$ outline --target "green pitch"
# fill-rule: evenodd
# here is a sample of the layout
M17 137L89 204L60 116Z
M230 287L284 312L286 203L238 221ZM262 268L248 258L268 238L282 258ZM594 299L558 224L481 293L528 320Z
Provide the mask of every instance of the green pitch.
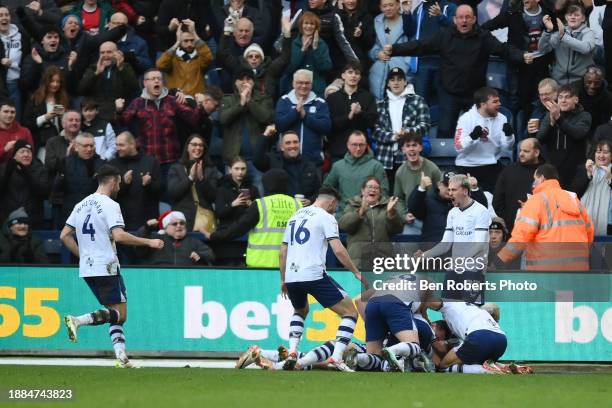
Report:
M190 406L201 408L234 407L288 407L292 408L367 407L421 408L426 407L603 407L610 403L612 374L580 374L576 375L546 374L527 376L459 375L448 374L346 373L316 371L306 372L268 372L257 370L146 368L132 370L96 367L2 366L0 370L0 406L26 407L31 406L97 407L112 408L121 406L133 408L175 407ZM8 400L7 393L10 388L37 388L72 389L75 397L71 402L14 403Z

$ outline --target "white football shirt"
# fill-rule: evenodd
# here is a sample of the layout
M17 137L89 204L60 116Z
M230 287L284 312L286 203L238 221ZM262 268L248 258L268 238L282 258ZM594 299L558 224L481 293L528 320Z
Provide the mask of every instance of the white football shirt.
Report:
M475 305L470 303L449 300L444 302L440 311L452 332L462 341L472 332L479 330L487 330L499 333L505 334L501 329L497 322L493 319L489 313Z
M285 275L285 282L300 282L317 280L323 278L326 266L326 257L329 240L339 238L338 224L334 216L319 207L313 206L308 206L297 211L289 220L283 238L283 243L288 245Z
M106 195L95 193L90 195L77 204L68 218L65 224L75 229L79 250L79 276L84 277L117 275L119 268L119 263L116 252L115 244L110 231L114 228L125 228L124 222L119 204Z

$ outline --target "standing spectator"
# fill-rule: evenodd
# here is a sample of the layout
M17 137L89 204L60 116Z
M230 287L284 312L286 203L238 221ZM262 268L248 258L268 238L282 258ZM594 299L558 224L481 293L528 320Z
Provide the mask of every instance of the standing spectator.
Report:
M544 163L540 155L541 149L539 141L535 138L527 138L521 142L518 155L518 161L509 165L503 169L498 178L495 187L492 204L496 214L504 220L510 232L512 230L520 204L525 202L532 191L532 185L533 175L537 167Z
M361 194L350 199L338 223L338 227L348 234L347 249L352 260L360 270L371 270L374 257L383 255L392 256L390 242L392 236L402 232L403 224L401 217L395 207L398 201L397 197L382 197L381 183L376 177L368 176L361 186Z
M44 149L48 140L55 136L59 135L62 128L61 123L61 118L66 109L69 107L69 100L66 88L66 83L63 71L56 66L51 66L44 72L40 85L26 104L23 117L23 122L32 132L35 145L40 147L38 157L44 161L45 157Z
M81 20L83 23L83 30L91 35L96 35L103 31L111 17L113 10L109 0L80 0L70 12L70 14L74 14L80 16Z
M544 53L554 50L555 59L552 67L551 76L561 84L566 84L581 80L588 66L594 65L593 57L596 50L595 43L595 33L587 26L585 11L580 5L570 5L565 16L567 26L558 17L555 22L552 17L548 15L544 16L545 31L540 39L539 50ZM555 24L558 31L554 32Z
M237 155L229 164L229 173L220 179L217 189L215 208L216 217L219 223L219 228L223 228L228 226L240 218L251 204L253 200L259 198L259 191L253 184L248 174L246 160Z
M361 63L361 68L364 80L366 79L370 64L368 53L376 41L374 27L373 17L368 11L366 6L367 0L344 0L338 3L338 7L342 8L338 10L344 29L344 33L359 62Z
M99 117L98 104L93 99L85 99L81 105L82 121L82 131L94 135L96 147L96 152L103 160L107 161L113 159L116 153L116 137L115 132L111 124L107 121Z
M574 177L576 169L586 158L587 135L591 126L591 115L585 111L579 103L577 92L573 86L565 84L559 88L558 103L551 101L545 103L548 112L540 125L537 138L547 149L547 162L555 166L560 174L558 178L562 188L568 189Z
M19 208L11 213L4 224L0 233L0 263L28 264L44 264L49 263L44 247L44 242L30 232L30 221L28 215L23 208Z
M230 95L226 95L223 100L219 115L220 123L223 128L223 159L225 163L229 163L237 155L244 157L247 161L249 173L255 185L259 187L261 183L261 173L253 166L253 156L258 137L263 133L265 126L274 120L274 111L272 98L266 94L262 94L255 88L254 75L251 70L244 69L237 72L234 83L234 92Z
M332 61L329 52L328 46L324 40L320 38L321 22L317 15L311 12L305 12L300 17L298 21L299 34L293 41L290 61L286 71L286 78L288 78L295 72L300 69L305 69L313 72L313 83L312 88L315 93L319 95L323 94L326 86L326 82L325 78L326 74L332 67ZM285 83L281 92L286 92L288 87Z
M176 32L176 43L160 56L156 63L158 69L166 74L167 85L171 88L178 88L185 94L193 96L197 93L203 93L205 86L204 73L213 60L212 54L207 44L197 36L193 21L185 20Z
M551 78L545 78L538 83L538 99L533 102L533 108L527 126L527 134L534 138L537 133L541 124L548 111L545 104L551 101L556 103L557 102L559 86L555 80Z
M582 203L593 221L596 236L612 235L612 177L611 172L612 164L612 141L603 139L594 143L593 155L586 162L584 167L579 169L572 184L572 191L576 192Z
M166 186L166 180L169 168L179 158L180 145L176 127L175 119L179 117L190 126L194 127L198 125L200 117L199 109L179 103L176 97L168 95L168 90L164 85L162 73L157 69L153 68L144 73L144 87L140 97L134 99L124 111L125 100L119 99L115 101L116 111L120 114L118 121L123 124L129 124L138 130L137 134L139 145L145 154L154 156L161 166L162 180L162 186Z
M159 200L162 189L159 164L153 156L145 155L138 150L134 136L127 130L118 135L116 141L117 157L109 163L119 169L122 175L122 185L116 199L121 208L127 230L135 230L152 218L156 218L159 211Z
M270 125L265 130L260 138L255 151L254 163L259 171L265 172L271 169L283 169L289 177L289 185L288 194L295 197L303 196L300 200L303 206L308 206L314 201L321 185L320 175L316 166L309 158L304 156L300 153L301 149L299 135L293 131L287 131L280 135L278 151L271 149L276 132L275 125Z
M454 19L454 26L439 30L430 38L394 45L386 45L383 50L390 56L399 55L440 55L440 75L441 83L439 99L440 115L438 137L452 138L459 113L463 109L468 110L472 103L473 92L486 85L486 73L489 56L493 54L501 56L510 61L519 62L523 60L527 63L533 62L533 56L529 53L523 53L510 45L501 43L489 32L477 26L474 11L470 6L463 4L458 7Z
M166 49L174 42L176 37L175 33L183 21L188 19L194 22L199 37L205 39L209 38L210 31L214 26L214 16L209 1L187 0L162 0L156 15L157 19L153 21L157 35L161 44L161 50Z
M34 146L32 136L30 130L20 125L16 119L16 108L14 102L7 100L0 101L0 164L4 163L14 156L13 148L17 140L22 139L26 141L32 146Z
M128 18L123 12L117 12L112 15L108 24L108 29L111 30L116 27L121 26L125 26L127 30L126 34L117 41L116 42L118 48L124 55L125 61L130 64L137 75L142 75L146 70L150 69L153 65L149 55L148 43L141 37L136 32L132 27L128 25Z
M453 24L453 20L457 7L455 3L445 0L439 0L434 2L424 1L417 5L412 13L410 9L403 11L409 14L410 21L408 33L404 27L405 35L412 39L419 40L433 37L437 31L443 28L449 27ZM428 104L432 105L432 93L437 98L439 94L440 80L439 70L440 64L440 57L437 55L429 55L421 57L412 57L410 61L411 71L415 74L414 85L416 94L423 96Z
M241 18L247 18L253 23L254 31L254 35L263 39L267 37L267 32L276 28L269 25L270 22L268 16L262 15L258 9L249 5L247 5L245 0L232 0L226 1L224 6L222 0L211 0L211 7L215 20L215 29L216 33L215 38L219 38L225 22L230 16L235 21Z
M68 217L76 204L89 195L96 191L98 184L95 177L98 168L105 163L95 152L95 143L94 138L91 134L81 133L75 139L74 146L74 150L76 154L72 154L65 157L62 163L59 174L59 178L53 188L63 193L62 214L62 220L65 221Z
M406 160L397 170L393 187L393 196L398 197L397 209L403 221L409 225L414 223L415 219L414 215L409 212L408 200L415 188L419 186L423 177L428 177L434 186L441 180L442 175L437 165L431 161L421 156L423 149L423 140L421 136L413 133L402 137L398 142L405 156Z
M186 225L186 218L184 214L179 211L170 211L169 213L165 213L160 217L161 221L154 219L150 219L139 232L143 237L164 240L164 247L160 250L151 250L147 247L140 247L136 249L136 253L145 265L182 265L186 266L199 265L211 265L215 259L215 255L211 248L198 239L187 235L188 229ZM160 227L163 227L163 231L157 232Z
M204 93L195 95L195 99L201 110L200 120L196 128L196 132L202 135L206 141L207 144L210 145L213 133L216 132L220 132L218 120L218 111L223 99L224 95L222 90L215 86L208 86Z
M167 190L173 208L185 214L188 230L193 232L197 206L212 211L212 206L215 201L217 184L221 175L208 156L208 148L203 139L200 135L194 134L188 139L179 162L172 165L169 172Z
M588 138L590 142L597 127L609 121L612 114L612 92L607 89L604 82L604 74L601 68L596 66L592 66L587 68L582 80L573 84L579 91L578 96L580 103L585 110L591 114L592 120Z
M0 213L0 219L4 219L11 212L22 207L31 215L30 224L36 229L42 229L43 213L43 202L49 192L49 185L47 172L42 163L33 156L32 145L24 140L18 140L15 144L13 158L4 164L0 165Z
M338 205L337 216L340 217L349 199L360 194L360 187L367 177L373 176L382 181L381 185L384 196L388 194L389 188L383 166L379 161L375 160L368 147L365 135L360 131L353 131L349 137L347 144L348 151L343 159L334 163L331 170L323 182L323 187L332 187L339 191L341 199Z
M384 98L377 102L378 119L372 137L377 142L376 159L383 164L392 189L396 169L405 161L405 156L402 152L401 147L398 143L402 137L411 134L420 135L425 155L430 153L431 147L426 133L430 125L429 108L422 97L414 94L412 85L408 85L405 73L400 68L395 67L387 74L387 88Z
M346 143L350 134L354 130L360 130L365 134L370 127L377 121L378 117L376 109L376 101L372 94L366 90L359 88L359 84L362 77L362 69L360 64L355 62L350 62L343 68L342 75L343 85L340 90L331 94L327 98L327 102L332 120L332 131L328 138L329 149L333 162L342 159L346 153Z
M0 6L0 39L3 45L3 52L0 56L0 64L5 71L1 75L6 75L5 79L5 83L8 95L16 104L17 112L17 119L21 118L22 110L22 96L19 87L19 82L21 74L21 64L23 55L23 51L29 49L29 38L23 34L16 24L12 24L9 9L5 6Z
M400 0L380 0L380 7L381 13L374 18L374 25L376 36L376 42L369 52L369 56L374 62L370 69L369 77L370 91L378 100L385 98L386 84L388 80L387 75L393 68L400 68L404 73L409 72L410 66L410 59L403 57L396 57L392 58L388 53L384 51L385 47L407 42L408 38L403 29L403 20L401 12Z
M474 96L475 103L469 111L460 116L458 123L455 138L455 148L458 152L455 162L458 171L464 174L470 174L476 177L485 191L494 192L496 180L503 167L497 162L501 152L511 150L515 143L514 132L511 125L503 114L498 112L501 105L498 92L492 88L485 87L477 90Z
M100 45L99 53L99 57L96 63L87 68L82 78L79 83L78 90L80 95L88 96L94 99L99 106L99 114L102 119L108 121L112 120L114 116L114 101L117 99L123 99L130 100L138 89L138 80L134 71L131 65L125 63L125 58L123 53L118 51L116 43L108 41Z
M221 74L222 89L227 92L231 92L232 86L230 85L232 77L230 73L235 71L237 66L230 65L238 58L244 54L246 50L251 44L256 43L253 38L253 23L247 18L242 17L234 24L226 24L224 32L219 41L220 43L217 52L216 59L218 66L224 70Z
M296 71L293 75L293 90L280 98L276 106L276 116L275 121L277 129L281 133L291 129L299 134L303 154L319 165L323 162L322 144L324 135L331 130L331 120L328 106L326 102L312 91L313 73L304 69Z
M45 24L58 25L62 17L62 13L54 0L9 0L4 2L9 8L13 18L20 14L25 14L30 18L34 19L38 24Z

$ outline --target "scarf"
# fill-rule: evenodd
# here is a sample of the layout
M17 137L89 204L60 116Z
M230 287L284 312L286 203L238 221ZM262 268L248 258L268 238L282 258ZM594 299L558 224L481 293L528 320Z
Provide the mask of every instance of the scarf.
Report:
M188 62L193 59L197 56L197 51L195 48L193 52L189 54L181 48L179 48L176 50L176 54L180 59L181 57L184 61Z
M612 191L605 177L604 169L596 168L594 172L593 177L581 201L587 210L595 227L595 235L607 235L607 225L612 221L609 217L611 205L611 199Z

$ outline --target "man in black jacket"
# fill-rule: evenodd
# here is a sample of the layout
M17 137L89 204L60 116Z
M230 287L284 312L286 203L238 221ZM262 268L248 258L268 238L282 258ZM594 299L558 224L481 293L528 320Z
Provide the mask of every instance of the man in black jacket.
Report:
M271 150L276 130L274 125L269 125L260 137L255 150L253 162L256 168L262 172L266 172L270 169L282 169L286 171L289 176L289 190L288 195L294 196L299 195L303 196L301 199L303 206L310 205L315 199L321 184L319 173L314 163L306 157L300 154L300 145L299 136L294 131L288 131L282 134L280 139L279 146L280 152Z
M476 17L472 8L465 4L458 7L454 19L455 26L440 30L432 37L422 40L412 41L400 44L384 46L384 51L391 56L404 55L440 55L441 59L440 72L441 84L439 97L440 111L440 117L438 137L447 138L454 137L456 123L461 110L467 111L473 103L472 97L476 89L486 86L486 74L489 56L494 54L518 63L522 61L529 64L534 60L531 53L523 53L511 45L500 43L490 32L480 29L476 24Z
M521 141L518 157L518 161L504 168L497 180L495 187L492 204L497 215L502 218L507 226L509 231L512 231L517 211L521 207L521 203L527 201L528 195L532 193L533 175L538 166L544 163L540 156L541 147L539 141L535 138L529 138Z
M118 168L123 176L121 187L116 199L121 208L127 230L135 230L146 223L148 219L157 218L160 194L162 190L160 168L159 164L153 156L145 155L137 150L135 137L126 130L117 136L116 143L118 156L109 163Z
M30 222L28 215L23 208L18 208L9 215L0 233L0 263L7 263L30 264L44 264L49 263L47 256L44 250L44 243L42 240L31 233Z

